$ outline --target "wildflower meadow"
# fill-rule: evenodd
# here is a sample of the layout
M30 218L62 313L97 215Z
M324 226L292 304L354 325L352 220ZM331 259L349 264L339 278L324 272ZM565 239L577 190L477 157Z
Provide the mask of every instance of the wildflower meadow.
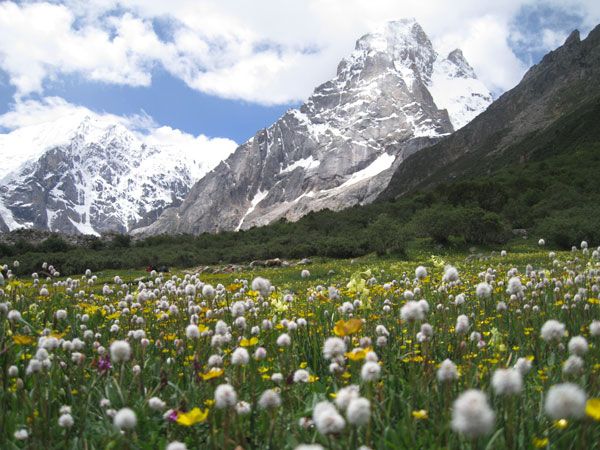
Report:
M310 264L215 274L178 270L171 273L115 272L87 273L67 278L50 265L41 266L38 274L19 274L18 262L6 264L0 279L0 448L5 449L385 449L522 449L600 449L600 254L584 242L569 252L551 252L541 240L539 248L482 255L423 255L409 262L368 257L353 261L316 260Z

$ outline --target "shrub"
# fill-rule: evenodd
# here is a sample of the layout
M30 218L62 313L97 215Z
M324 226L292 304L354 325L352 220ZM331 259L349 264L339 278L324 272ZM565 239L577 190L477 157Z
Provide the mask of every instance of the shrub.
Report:
M556 212L550 216L542 220L536 228L537 235L542 236L548 241L566 249L584 240L591 242L600 242L600 208L595 207L583 207L573 208Z
M370 250L374 251L379 256L391 254L406 257L407 246L411 236L407 229L402 227L399 223L395 221L386 214L382 214L372 223L368 227L366 231Z

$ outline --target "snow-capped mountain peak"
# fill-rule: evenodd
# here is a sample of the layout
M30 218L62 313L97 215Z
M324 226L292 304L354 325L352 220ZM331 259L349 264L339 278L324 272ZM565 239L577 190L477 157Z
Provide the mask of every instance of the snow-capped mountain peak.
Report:
M455 70L454 75L458 77L477 78L474 70L469 64L466 60L461 49L456 49L449 53L446 59L449 62L454 64Z
M340 62L335 78L320 85L300 108L289 111L270 127L260 131L251 139L242 145L226 160L198 182L180 207L167 210L155 223L142 231L147 234L180 232L197 233L209 231L245 229L283 218L294 220L311 211L327 208L334 210L372 201L387 186L392 174L411 154L449 134L487 107L486 99L491 97L460 53L454 52L447 58L441 58L422 28L413 18L390 22L357 40L354 51Z
M203 151L201 139L196 146L183 145L179 142L166 143L160 129L155 130L155 135L149 136L128 129L124 124L112 117L72 114L53 121L21 128L0 136L0 149L18 156L9 162L0 184L0 228L13 229L23 227L33 227L71 233L97 234L110 231L126 232L136 225L149 223L166 207L181 201L194 183L214 167L234 149L234 145L223 143L222 151Z
M355 49L349 57L342 60L338 67L337 84L345 84L354 79L370 80L374 77L386 76L391 73L405 84L409 90L413 91L416 80L425 86L439 109L446 109L454 130L459 129L484 110L493 100L491 94L482 82L478 80L474 70L467 61L460 49L455 49L445 58L439 55L421 26L413 19L403 19L386 23L371 33L364 35L357 41ZM439 130L430 130L429 135L439 134Z
M403 67L413 71L425 81L430 80L432 63L437 56L430 41L424 31L414 18L388 22L373 32L365 35L357 41L355 50L349 59L356 63L363 63L368 58L372 58L382 54L384 58L393 61L395 67Z
M461 128L486 109L493 101L491 93L477 77L474 70L468 63L460 49L455 49L445 58L437 57L433 65L433 69L430 81L427 86L437 106L447 110L454 129L456 130Z

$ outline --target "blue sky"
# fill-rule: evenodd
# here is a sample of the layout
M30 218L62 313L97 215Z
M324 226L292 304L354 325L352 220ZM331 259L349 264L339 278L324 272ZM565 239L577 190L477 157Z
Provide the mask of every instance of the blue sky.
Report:
M36 120L34 113L48 107L48 97L62 99L64 107L54 113L59 114L69 107L86 107L93 111L121 116L148 115L156 126L166 125L194 136L225 137L241 143L306 98L317 84L333 76L339 59L351 52L355 39L384 21L414 15L442 53L460 47L484 83L497 95L515 85L529 66L535 63L548 51L561 44L572 29L579 28L584 36L600 18L600 1L569 0L482 2L478 0L459 0L449 7L447 1L433 0L424 5L416 1L368 0L292 1L260 0L256 2L204 0L174 0L168 4L157 0L126 0L113 4L109 1L68 2L0 2L0 126L5 132ZM46 111L40 117L52 117L53 111Z
M70 76L49 85L44 91L45 95L58 96L73 104L83 105L95 111L127 116L143 111L160 124L183 130L193 135L202 134L211 137L227 137L239 143L243 142L255 134L258 130L271 124L288 109L297 105L297 103L266 106L247 101L226 99L200 92L189 88L180 80L161 70L157 70L153 75L152 85L148 87L134 87L87 81L79 76ZM0 89L1 114L9 110L15 90L13 86L3 83ZM41 98L35 93L31 98Z

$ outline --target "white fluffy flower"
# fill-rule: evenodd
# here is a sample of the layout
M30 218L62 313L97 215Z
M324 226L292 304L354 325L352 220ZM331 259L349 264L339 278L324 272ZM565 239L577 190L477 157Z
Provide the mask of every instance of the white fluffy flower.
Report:
M522 376L525 376L530 371L532 367L532 363L530 359L524 357L520 357L516 362L514 366L514 368L520 372Z
M476 293L477 297L482 298L486 298L490 296L492 292L492 288L488 283L484 282L477 284L476 291Z
M236 404L235 408L236 412L240 416L249 414L251 411L251 406L248 402L244 401L240 401Z
M19 370L17 366L13 365L9 367L8 372L8 376L11 378L15 378L18 376L19 372Z
M350 385L340 389L337 393L334 401L337 407L342 411L346 410L350 402L354 399L359 398L359 387L356 385Z
M434 332L433 328L429 323L425 323L421 325L420 332L424 337L429 339L430 338L433 336Z
M21 320L22 315L21 314L18 310L10 310L8 313L7 317L9 321L14 322Z
M497 369L494 373L492 379L492 386L497 395L517 395L521 393L523 385L521 372L512 368L510 369Z
M110 347L111 358L112 362L117 363L127 361L131 358L131 349L130 345L127 341L117 340L112 343Z
M14 437L17 440L23 441L28 439L29 435L27 430L25 429L20 429L16 431L15 430Z
M548 342L551 341L558 341L565 336L566 330L565 325L557 321L552 319L545 322L541 329L541 338Z
M313 411L313 420L319 432L324 435L339 433L345 428L345 421L330 402L324 401L316 404Z
M381 368L378 363L370 361L366 361L363 365L361 369L361 379L366 382L370 382L378 380L380 376Z
M215 400L215 405L217 409L222 409L235 406L237 399L237 395L234 389L231 385L227 384L221 384L216 388L214 396Z
M267 355L267 352L265 348L263 347L257 347L254 353L254 359L260 361L265 359Z
M447 283L451 282L455 282L459 280L459 275L458 270L453 266L449 265L445 267L444 275L443 276L442 281Z
M130 430L134 428L137 424L137 418L135 412L129 408L121 408L116 414L113 419L113 424L118 428L122 430Z
M200 336L200 332L198 326L194 324L189 324L186 328L185 332L188 339L198 339Z
M160 411L164 409L166 405L164 401L157 397L153 397L149 399L148 404L151 409L156 411Z
M582 356L587 353L589 348L587 340L582 336L576 336L571 338L568 344L568 349L570 353L580 356Z
M590 325L589 327L590 335L594 337L596 337L600 336L600 321L596 320L594 320Z
M259 399L258 404L261 409L274 409L278 408L281 404L281 398L278 392L274 389L269 389L264 391L261 395Z
M584 362L582 358L576 355L572 355L563 363L562 370L564 374L571 375L575 375L580 374L584 367Z
M309 372L303 369L299 369L294 372L293 379L294 383L307 383L309 380L309 376L310 378Z
M439 382L446 382L453 381L458 379L458 370L456 365L449 359L445 359L440 365L437 371L436 375Z
M403 320L411 322L414 321L418 321L423 320L424 316L424 311L422 305L417 301L409 301L401 307L400 313Z
M284 333L279 336L278 337L276 342L279 347L286 347L291 345L291 340L290 336L286 333Z
M70 413L65 413L60 416L58 420L58 423L61 428L71 428L74 424L74 420Z
M186 444L178 441L173 441L167 445L166 450L187 450L187 448Z
M282 374L280 373L275 373L271 375L271 381L273 381L275 383L280 383L282 382L284 378Z
M423 279L427 277L427 269L423 266L418 266L415 270L415 275L417 279Z
M257 291L264 297L266 297L270 294L271 290L271 285L270 281L264 278L260 277L256 277L252 282L251 287L252 285L252 290Z
M585 415L586 401L587 400L585 392L577 385L570 383L564 383L552 386L547 393L544 407L546 413L550 418L555 420L572 418L577 419L581 418Z
M507 293L511 295L521 296L523 291L523 286L519 277L515 276L514 276L509 279L507 289Z
M209 300L214 298L216 294L214 289L212 285L209 284L205 284L202 288L202 296L205 298L209 299Z
M482 391L472 389L464 392L456 399L453 405L451 426L453 430L470 438L474 438L488 434L492 431L495 421L495 414L488 404L486 396Z
M233 352L231 356L231 363L234 365L244 365L248 364L250 358L248 352L245 348L241 347L237 347Z
M207 363L209 367L219 367L223 364L223 360L222 356L215 354L209 356L208 361Z
M455 330L457 334L463 334L467 332L469 327L469 320L467 316L465 315L459 315L457 318L456 327L455 325Z
M346 411L346 416L349 423L353 425L360 426L367 424L369 422L371 414L370 403L366 398L359 397L351 400Z
M326 339L324 343L323 350L323 355L325 359L329 360L337 356L343 355L347 350L345 342L341 339L337 337L331 337Z

